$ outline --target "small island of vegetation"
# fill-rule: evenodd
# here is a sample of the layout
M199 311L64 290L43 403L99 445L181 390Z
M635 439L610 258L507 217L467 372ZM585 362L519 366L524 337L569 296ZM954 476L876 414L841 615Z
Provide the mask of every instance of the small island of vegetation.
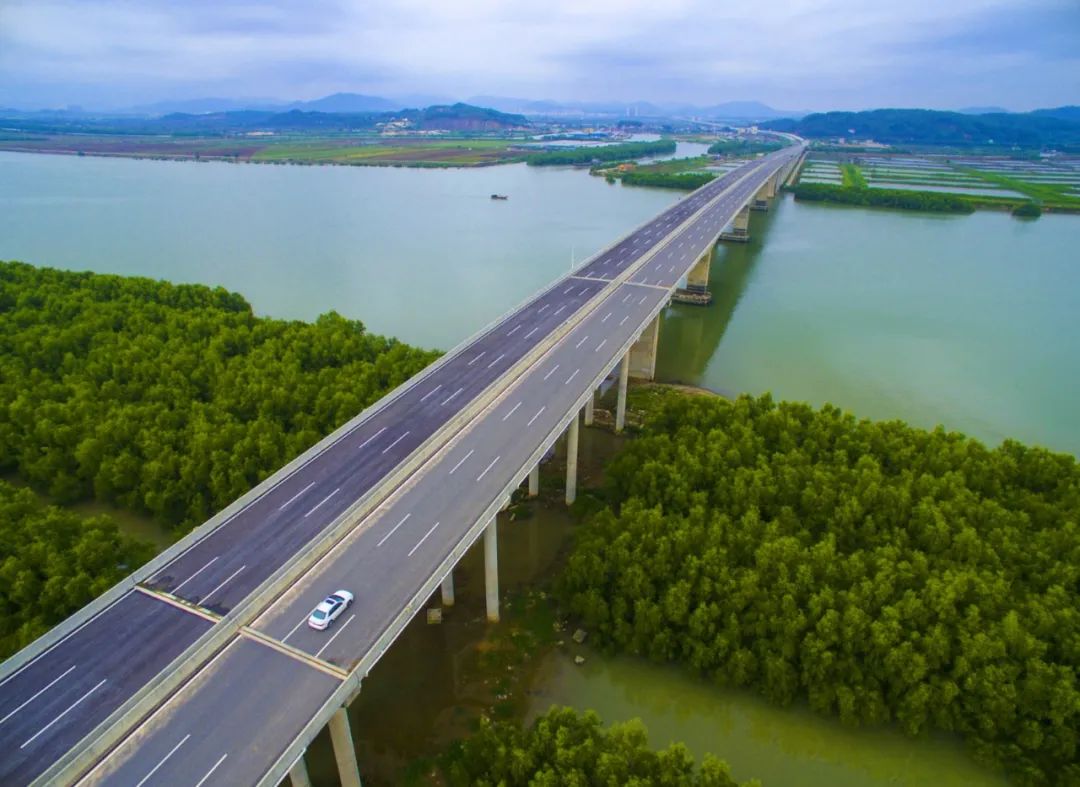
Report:
M578 147L528 154L525 161L531 166L568 165L585 165L597 161L609 162L622 161L629 161L649 156L673 153L676 148L675 140L663 139L657 141L643 142L633 142L585 147Z

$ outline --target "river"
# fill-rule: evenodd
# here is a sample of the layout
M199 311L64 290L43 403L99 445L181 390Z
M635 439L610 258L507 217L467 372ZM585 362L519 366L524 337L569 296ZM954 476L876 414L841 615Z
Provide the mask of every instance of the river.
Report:
M0 153L0 259L221 285L243 293L260 314L309 320L330 308L414 344L447 349L582 259L679 199L676 193L611 185L578 170L506 166L467 171L185 163ZM752 220L750 244L721 248L712 272L713 307L673 307L662 325L659 376L731 392L772 390L777 397L835 403L860 415L959 429L994 443L1006 435L1076 453L1080 450L1080 412L1070 400L1080 381L1075 293L1080 291L1080 272L1073 258L1080 217L1046 215L1033 223L990 212L956 217L797 204L787 197ZM590 655L585 669L575 670L557 650L540 665L531 713L553 700L601 709L609 720L640 714L652 730L657 745L684 738L699 756L707 748L732 761L739 778L766 777L767 784L840 784L998 784L996 775L974 769L955 741L911 741L889 731L855 733L799 710L778 711L749 696L698 684L676 669ZM453 730L462 705L485 705L468 681L459 686L452 671L478 642L476 569L465 567L457 610L442 629L414 625L374 671L355 712L364 757L394 763L419 753L418 745ZM504 585L527 584L543 575L569 526L538 517L525 528L501 528L502 566ZM326 743L313 747L313 771L327 774ZM385 712L404 699L413 716ZM473 628L454 634L455 617ZM490 201L490 193L508 194L508 201Z

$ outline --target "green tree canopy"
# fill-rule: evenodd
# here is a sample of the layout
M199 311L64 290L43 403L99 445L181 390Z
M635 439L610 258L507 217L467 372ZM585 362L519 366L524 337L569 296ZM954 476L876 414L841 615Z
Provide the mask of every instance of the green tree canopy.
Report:
M594 785L616 787L739 787L725 763L707 754L699 769L683 744L674 744L661 751L650 749L644 725L638 719L603 729L600 718L593 712L579 713L569 708L553 707L526 729L510 724L484 721L475 734L453 745L439 763L446 783L452 787L587 787Z
M802 696L815 708L855 725L894 722L913 735L931 729L960 733L981 757L1004 765L1021 784L1080 784L1077 744L1080 722L1080 475L1075 458L1009 441L992 450L959 434L911 428L900 422L859 421L835 408L775 403L767 396L733 401L687 397L664 408L641 437L628 445L609 467L607 496L615 503L592 518L579 534L559 588L566 603L603 644L658 660L680 662L723 683L752 687L782 705Z
M426 365L437 356L367 332L362 323L331 312L310 323L256 317L242 297L222 289L116 276L58 271L16 263L0 263L0 472L13 472L62 503L89 497L154 516L158 521L188 529L204 520Z

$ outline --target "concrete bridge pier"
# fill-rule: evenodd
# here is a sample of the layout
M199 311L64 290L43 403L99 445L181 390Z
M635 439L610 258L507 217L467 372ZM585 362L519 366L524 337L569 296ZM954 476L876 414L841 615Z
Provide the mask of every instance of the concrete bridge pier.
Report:
M292 787L312 787L312 785L308 772L304 758L304 754L301 755L292 766L289 772L290 780Z
M658 314L643 331L640 337L631 347L629 353L629 375L637 379L654 380L658 345L658 337L660 318Z
M749 204L742 208L733 221L730 231L725 231L720 235L721 240L725 240L739 242L748 242L749 238L748 230L750 210Z
M593 426L594 420L595 390L590 395L585 404L584 411L584 426Z
M536 497L539 493L539 462L530 471L528 477L528 493L529 497Z
M714 246L710 246L708 251L696 262L687 275L687 290L697 293L704 293L708 291L708 286L710 270L713 258Z
M621 433L625 426L626 403L630 361L630 352L628 351L623 357L619 365L620 366L618 390L615 429L616 433Z
M335 758L342 787L362 787L358 767L353 740L346 707L343 706L336 711L330 720L329 725Z
M455 592L454 587L453 568L442 581L441 586L441 594L443 606L450 607L454 606L455 602Z
M484 534L485 580L487 618L489 622L499 622L499 616L498 555L497 550L497 517L494 515L485 529Z
M579 432L579 417L576 411L568 429L566 480L566 490L565 497L567 506L573 504L576 499L577 470Z
M750 209L757 211L768 211L769 207L768 200L775 194L770 192L769 184L771 180L765 182L755 195L750 204Z

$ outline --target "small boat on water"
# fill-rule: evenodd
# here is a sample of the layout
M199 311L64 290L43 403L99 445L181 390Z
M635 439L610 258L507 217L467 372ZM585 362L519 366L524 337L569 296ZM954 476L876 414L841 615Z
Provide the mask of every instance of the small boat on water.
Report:
M506 195L496 194L492 193L490 198L493 200L507 200L508 196Z

